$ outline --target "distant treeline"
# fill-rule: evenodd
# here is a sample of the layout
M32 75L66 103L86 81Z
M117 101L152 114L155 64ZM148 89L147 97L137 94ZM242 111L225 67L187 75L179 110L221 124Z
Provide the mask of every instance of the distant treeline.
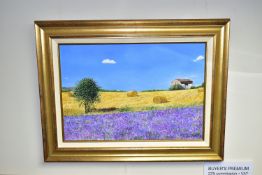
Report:
M121 90L111 90L101 89L98 91L103 92L125 92L127 91Z
M73 91L74 88L72 87L62 87L62 92L66 92Z
M201 83L203 84L196 86L192 86L191 89L203 88L205 85L205 83Z
M124 90L113 90L103 89L98 90L101 92L128 92ZM74 89L74 87L62 87L62 92L67 92L75 90ZM150 90L143 90L140 92L148 92L161 91L165 91L168 89L152 89Z
M139 91L142 92L150 92L161 91L176 90L183 90L184 88L179 89L178 87L178 89L174 89L170 88L171 89L159 89L143 90ZM122 90L113 90L101 89L98 91L103 92L126 92L128 91ZM62 87L62 92L69 92L74 90L74 87ZM193 86L189 89L195 89L204 87L204 84L202 84L198 86Z
M153 89L151 90L143 90L140 92L149 92L162 91L167 91L167 89Z
M127 91L121 90L111 90L101 89L98 91L105 92L125 92ZM62 92L69 92L74 90L74 87L62 87Z

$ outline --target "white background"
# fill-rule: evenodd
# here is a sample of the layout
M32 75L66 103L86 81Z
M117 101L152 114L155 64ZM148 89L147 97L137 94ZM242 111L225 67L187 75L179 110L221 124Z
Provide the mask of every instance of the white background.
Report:
M43 175L72 175L85 175L89 174L102 175L128 175L139 174L162 175L201 175L203 171L203 163L199 162L187 163L68 163L43 163L41 127L36 58L33 20L61 19L139 19L162 18L217 18L228 17L232 19L231 28L230 55L227 113L225 150L225 160L252 160L254 164L254 175L262 174L262 97L262 36L262 1L248 0L174 0L78 0L71 1L53 0L29 0L25 1L5 0L0 0L0 174Z

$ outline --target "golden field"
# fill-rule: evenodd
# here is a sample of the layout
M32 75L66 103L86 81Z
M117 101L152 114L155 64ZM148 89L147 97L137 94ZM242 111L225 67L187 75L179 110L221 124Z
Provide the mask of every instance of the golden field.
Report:
M173 108L178 107L194 106L203 105L204 95L203 87L198 89L196 89L173 91L164 91L142 92L138 92L138 96L132 97L128 97L126 92L100 92L100 102L95 103L94 108L95 106L95 111L91 113L104 113L106 109L110 109L105 113L112 112L109 110L116 111L139 111L157 109ZM74 96L73 98L72 92L62 92L63 113L65 116L74 115L80 115L84 114L84 107L79 105L80 104ZM166 103L157 104L153 102L153 98L157 96L161 96L167 99Z

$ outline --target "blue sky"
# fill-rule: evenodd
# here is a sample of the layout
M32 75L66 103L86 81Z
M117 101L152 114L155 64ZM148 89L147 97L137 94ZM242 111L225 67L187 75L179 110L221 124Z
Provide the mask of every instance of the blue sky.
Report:
M62 85L64 87L74 87L81 79L86 77L93 78L101 88L109 90L133 90L166 89L170 88L171 81L177 78L188 78L194 81L193 85L201 85L204 81L205 48L205 43L151 43L149 44L104 44L60 45L60 59L61 63Z

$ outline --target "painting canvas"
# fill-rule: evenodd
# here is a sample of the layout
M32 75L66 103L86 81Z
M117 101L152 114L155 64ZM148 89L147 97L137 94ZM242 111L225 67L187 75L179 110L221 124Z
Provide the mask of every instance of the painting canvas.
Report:
M61 77L63 139L65 142L70 141L92 141L105 140L109 141L148 140L203 140L204 131L204 103L206 42L173 42L169 43L123 43L59 44L60 75Z
M201 161L223 161L224 151L225 121L226 107L229 34L230 19L164 19L162 20L102 20L58 21L35 21L38 73L44 158L45 162L68 161Z

